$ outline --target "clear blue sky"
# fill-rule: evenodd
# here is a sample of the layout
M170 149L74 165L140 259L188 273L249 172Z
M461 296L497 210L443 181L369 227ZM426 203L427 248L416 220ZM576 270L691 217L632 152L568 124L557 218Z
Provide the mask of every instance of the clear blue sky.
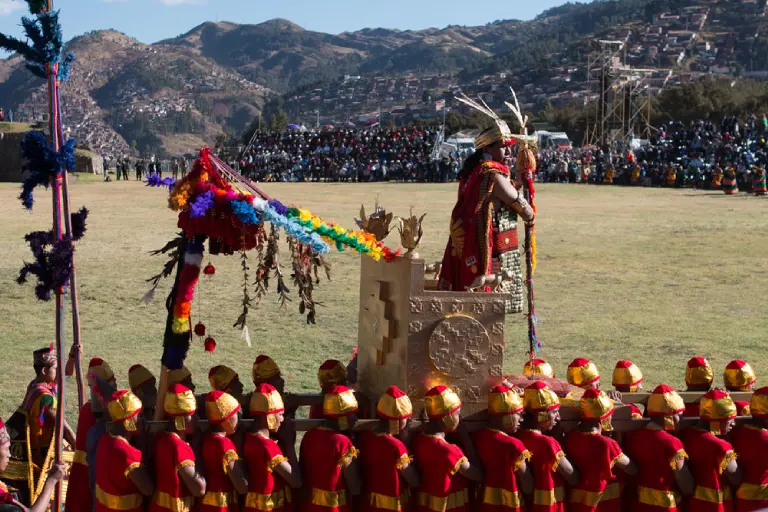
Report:
M55 8L61 9L65 40L94 29L116 29L147 43L178 35L205 21L231 21L239 23L257 23L278 17L288 19L309 30L336 33L370 27L417 29L432 27L443 27L450 24L465 25L479 25L499 19L531 19L547 8L564 3L566 0L487 0L481 4L456 0L290 0L277 1L255 0L55 0ZM10 35L21 35L19 20L27 4L22 0L0 0L0 32Z

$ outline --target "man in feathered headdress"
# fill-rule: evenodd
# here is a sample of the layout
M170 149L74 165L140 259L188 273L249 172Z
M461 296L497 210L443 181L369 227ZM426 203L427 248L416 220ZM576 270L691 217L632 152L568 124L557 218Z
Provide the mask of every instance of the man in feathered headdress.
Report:
M481 132L475 140L476 151L465 162L459 176L459 189L458 200L451 215L450 236L443 258L440 279L440 289L464 291L482 276L499 273L511 275L513 279L505 279L501 287L503 292L511 294L513 298L507 302L507 313L519 313L523 311L523 290L522 267L518 242L517 217L521 217L527 223L534 222L534 211L518 190L523 185L519 178L514 185L511 180L510 170L505 163L510 157L510 146L518 142L528 142L528 135L513 135L507 124L482 101L477 102L463 96L456 99L491 118L494 124ZM524 130L525 122L518 110L513 108ZM490 291L490 287L485 287L485 291Z

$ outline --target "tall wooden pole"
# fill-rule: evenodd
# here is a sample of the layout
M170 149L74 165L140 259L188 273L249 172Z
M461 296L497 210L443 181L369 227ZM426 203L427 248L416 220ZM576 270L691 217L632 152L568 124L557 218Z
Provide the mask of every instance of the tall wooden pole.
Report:
M528 329L529 351L529 360L533 360L538 349L538 343L536 333L536 324L534 300L533 275L533 247L532 243L533 229L531 225L526 224L525 229L525 250L526 278L525 282L527 294L527 317ZM528 203L532 205L531 198L531 189L533 181L533 171L526 171L523 181L523 190L524 196Z
M65 361L64 356L64 321L63 286L55 290L56 313L55 317L56 327L56 334L55 345L57 353L58 370L57 375L57 390L58 400L54 440L55 456L55 463L59 464L62 460L63 438L66 402L66 394L64 372ZM56 152L60 151L62 142L58 132L59 107L58 102L58 65L49 63L47 69L50 133L53 148ZM66 170L62 170L52 180L53 204L53 231L57 240L61 240L63 236L62 214L61 210L63 178ZM61 510L62 500L62 485L59 481L56 486L53 499L55 512ZM47 0L47 12L53 12L53 0ZM41 473L40 478L47 478L45 474Z
M69 295L72 311L73 335L73 347L74 357L76 381L78 395L78 413L85 403L85 395L82 365L82 349L81 334L79 312L79 302L77 281L76 276L75 245L72 239L71 214L69 201L68 170L65 168L62 173L63 178L62 197L62 203L65 232L67 236L71 241L73 250L72 257L72 268L70 278ZM62 143L64 142L64 133L61 119L61 115L57 115L57 135ZM57 105L60 99L59 89L57 86L56 93Z

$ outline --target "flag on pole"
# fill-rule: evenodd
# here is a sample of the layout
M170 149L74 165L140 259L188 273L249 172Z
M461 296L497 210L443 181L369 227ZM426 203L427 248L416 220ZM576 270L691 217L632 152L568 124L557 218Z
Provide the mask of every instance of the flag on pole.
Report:
M445 108L446 104L445 98L441 100L436 102L435 105L435 110L438 111L439 111Z

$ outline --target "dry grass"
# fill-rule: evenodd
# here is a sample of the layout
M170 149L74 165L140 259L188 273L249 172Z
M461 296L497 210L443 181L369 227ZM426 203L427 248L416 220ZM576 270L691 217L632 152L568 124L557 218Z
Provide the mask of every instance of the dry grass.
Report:
M662 381L682 386L684 363L692 355L705 355L715 366L717 375L731 358L749 360L760 374L768 371L765 337L768 327L764 301L768 268L768 203L764 199L679 190L639 189L569 185L542 185L537 196L541 215L538 224L539 266L535 284L543 354L564 378L566 364L575 356L591 357L607 375L617 359L632 358L644 371L650 386ZM165 206L166 193L131 182L102 183L79 180L72 188L72 208L85 204L91 209L88 232L77 253L85 355L105 357L113 366L122 385L127 385L127 368L137 362L158 369L165 315L162 301L171 283L167 281L151 306L138 304L147 287L145 279L159 270L165 260L147 254L174 236L175 216ZM237 257L213 257L217 276L201 280L196 311L220 343L215 356L207 355L196 343L187 361L203 390L208 367L226 363L248 377L253 359L261 352L273 355L285 372L289 390L314 390L316 367L326 358L347 359L356 340L358 303L359 255L333 254L333 282L322 284L315 297L326 304L318 313L318 326L307 326L296 311L281 312L270 295L249 320L254 348L248 349L231 326L238 314L242 278ZM0 317L4 349L0 374L0 413L4 418L17 406L31 374L31 351L54 338L53 304L36 302L32 285L18 286L14 281L23 260L30 257L22 235L50 226L50 195L40 189L34 214L25 213L16 199L19 186L0 183ZM447 234L448 217L455 198L455 185L414 185L272 184L263 188L285 202L296 202L326 218L351 227L362 202L371 207L376 196L396 214L406 215L413 204L416 213L427 212L422 256L431 261L440 259ZM527 343L522 317L509 322L507 369L514 372L522 366Z

